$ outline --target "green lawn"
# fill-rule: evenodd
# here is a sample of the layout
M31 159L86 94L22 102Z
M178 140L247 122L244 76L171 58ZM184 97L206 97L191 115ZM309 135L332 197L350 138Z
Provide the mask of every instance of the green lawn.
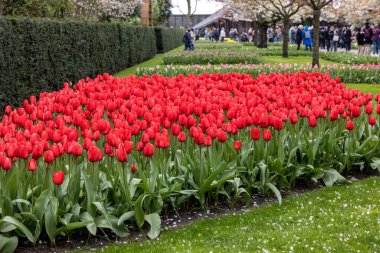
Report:
M380 93L380 84L361 84L363 83L358 84L348 83L350 84L346 84L347 89L348 88L357 89L364 93L371 93L375 94Z
M101 250L106 253L117 252L264 252L378 252L380 248L380 177L374 177L342 186L335 186L307 193L297 197L286 198L281 207L275 203L258 208L254 208L240 213L235 213L224 216L199 220L182 228L163 231L159 239L140 242L130 242L121 246L110 246Z
M262 58L265 63L272 63L270 64L278 63L287 64L285 63L292 64L296 63L299 64L311 64L312 62L312 58L310 57L294 57L284 58L280 56L263 56ZM320 64L323 65L338 64L335 62L324 60L320 58Z

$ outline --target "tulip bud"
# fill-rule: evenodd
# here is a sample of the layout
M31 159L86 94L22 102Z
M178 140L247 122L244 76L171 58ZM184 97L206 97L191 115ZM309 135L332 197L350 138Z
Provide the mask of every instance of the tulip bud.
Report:
M136 165L135 167L135 163L132 167L131 165L131 168L130 168L132 172L136 172L137 170Z

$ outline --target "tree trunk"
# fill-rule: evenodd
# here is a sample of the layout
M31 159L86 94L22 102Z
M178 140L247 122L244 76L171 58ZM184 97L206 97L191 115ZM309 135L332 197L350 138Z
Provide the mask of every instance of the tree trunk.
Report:
M192 22L191 7L191 0L187 0L187 4L188 10L187 17L188 21L187 25L190 29L192 26Z
M318 67L320 66L319 61L319 36L320 20L321 10L319 9L315 9L313 12L313 41L312 64L313 66L317 65Z
M3 14L3 7L4 9L3 4L3 0L0 0L0 16L4 15Z
M267 48L267 40L268 42L267 35L268 23L258 23L257 27L257 31L255 33L255 46L257 46L259 48Z
M289 17L285 17L283 21L283 40L282 57L284 58L288 58L289 44L289 35L290 19Z

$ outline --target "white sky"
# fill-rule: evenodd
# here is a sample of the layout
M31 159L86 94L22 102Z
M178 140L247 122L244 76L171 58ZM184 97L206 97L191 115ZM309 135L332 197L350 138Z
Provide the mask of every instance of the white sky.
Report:
M223 4L219 2L213 0L191 0L191 4L192 12L194 11L196 1L197 1L197 6L196 10L195 15L207 15L215 13L215 12L223 7ZM173 4L172 13L174 15L182 15L182 13L187 13L187 0L172 0L172 6Z

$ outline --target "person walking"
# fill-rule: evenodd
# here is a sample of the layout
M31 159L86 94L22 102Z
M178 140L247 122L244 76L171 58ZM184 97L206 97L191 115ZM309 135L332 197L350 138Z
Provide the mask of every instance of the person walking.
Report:
M213 39L216 41L214 42L218 42L219 38L219 32L217 28L214 28L213 31Z
M221 28L220 35L220 41L223 42L224 42L224 37L225 39L226 35L224 28Z
M319 32L319 41L320 49L325 49L326 44L325 41L325 28L326 27L322 26Z
M253 40L253 29L251 26L248 31L248 38L249 42L252 42Z
M326 50L329 51L331 46L330 40L331 41L329 33L330 31L330 27L327 27L325 28L324 37L326 45Z
M334 26L331 26L328 32L329 43L330 47L329 45L329 50L327 51L333 51L333 44L334 30Z
M192 27L190 31L191 41L190 50L193 51L194 51L195 47L195 35L194 30Z
M205 29L205 40L208 40L209 36L209 32L207 26Z
M311 52L312 50L312 42L313 44L312 37L312 30L309 30L308 26L305 26L305 30L303 31L302 36L303 42L306 47L306 52L309 48Z
M369 56L371 54L372 48L372 43L373 31L368 22L366 22L364 32L364 36L365 40L364 42L365 52L364 54Z
M271 28L270 26L267 30L267 35L269 42L274 42L274 34L272 26Z
M303 38L303 26L301 25L299 25L296 32L296 36L297 50L300 50L300 46L302 42Z
M340 37L339 39L339 32L338 28L334 28L333 30L332 47L335 53L336 52L337 52L338 45Z
M346 52L349 52L351 50L352 34L351 29L348 27L347 27L343 36L344 40L344 41Z
M190 29L188 29L185 33L183 37L183 42L185 46L184 52L185 51L190 51L191 49L191 40Z
M379 54L380 46L380 23L374 28L373 45L373 54Z
M362 28L359 28L357 33L356 38L358 46L358 54L362 55L363 54L365 53L365 39L364 32Z
M291 44L296 44L296 36L297 28L294 26L293 26L290 31Z

